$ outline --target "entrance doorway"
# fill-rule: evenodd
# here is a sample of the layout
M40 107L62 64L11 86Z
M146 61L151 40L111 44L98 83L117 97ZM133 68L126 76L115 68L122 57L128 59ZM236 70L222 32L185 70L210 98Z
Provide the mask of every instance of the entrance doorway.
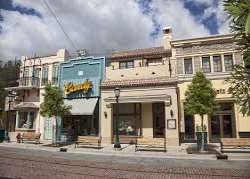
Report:
M154 103L152 104L153 118L153 137L156 138L165 138L165 108L164 103Z
M184 116L185 128L185 132L184 139L187 140L194 140L195 138L195 125L194 116L192 115L185 114Z
M235 137L234 123L235 121L233 113L233 103L224 103L219 105L220 106L218 110L212 115L211 114L210 123L210 142L219 142L220 138L230 138Z

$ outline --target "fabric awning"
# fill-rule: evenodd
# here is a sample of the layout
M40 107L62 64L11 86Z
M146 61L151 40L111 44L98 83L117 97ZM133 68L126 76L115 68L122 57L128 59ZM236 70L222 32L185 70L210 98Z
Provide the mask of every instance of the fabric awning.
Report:
M66 105L70 105L72 107L71 112L72 115L93 115L96 104L98 100L98 98L90 98L86 99L87 98L83 99L65 99L64 102Z

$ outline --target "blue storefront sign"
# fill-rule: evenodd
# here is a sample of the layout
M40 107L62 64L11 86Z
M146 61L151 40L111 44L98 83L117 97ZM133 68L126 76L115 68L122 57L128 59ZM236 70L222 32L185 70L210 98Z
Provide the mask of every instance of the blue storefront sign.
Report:
M100 91L100 86L101 82L105 75L105 57L94 57L78 57L64 62L59 65L59 87L63 90L64 94L64 103L72 107L70 116L65 116L62 118L61 131L61 136L64 141L66 137L68 141L75 140L77 136L82 135L99 135L99 100L101 92Z
M99 97L100 95L100 85L102 78L103 80L105 69L104 71L105 65L105 57L80 57L67 61L60 64L59 79L59 86L64 90L65 98L76 98L95 97ZM71 88L71 92L67 91L67 87ZM87 87L89 83L90 89L86 89L86 85Z

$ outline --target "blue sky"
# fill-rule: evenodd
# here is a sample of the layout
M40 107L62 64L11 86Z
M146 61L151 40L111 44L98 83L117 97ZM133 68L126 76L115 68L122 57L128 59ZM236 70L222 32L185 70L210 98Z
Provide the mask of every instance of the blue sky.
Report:
M94 52L104 52L110 49L121 49L140 48L161 45L162 32L162 28L170 25L173 29L173 35L175 39L187 38L225 33L229 32L227 17L223 10L223 4L222 0L129 0L122 0L114 4L112 0L101 1L95 0L91 0L86 3L80 3L72 0L70 6L67 0L46 0L58 17L72 41L76 44L77 48L86 48ZM6 51L4 48L0 53L0 58L4 57L8 58L12 56L29 55L33 53L50 53L59 48L66 48L73 50L67 39L65 37L55 20L46 7L41 1L23 0L0 0L0 40L5 43Z

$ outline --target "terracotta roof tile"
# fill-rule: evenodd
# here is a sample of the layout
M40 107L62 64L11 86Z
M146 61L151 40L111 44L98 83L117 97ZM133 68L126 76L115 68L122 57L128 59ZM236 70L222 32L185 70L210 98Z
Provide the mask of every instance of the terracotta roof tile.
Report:
M163 77L158 77L156 78L149 78L141 79L123 80L107 80L102 82L101 87L101 88L105 89L106 88L123 87L131 87L144 86L148 86L165 85L170 85L177 84L177 78Z
M113 59L119 58L132 57L144 56L157 55L163 55L170 56L171 52L170 51L163 48L163 46L159 47L147 48L139 49L124 51L116 51L111 54L113 55L108 56L108 58Z

